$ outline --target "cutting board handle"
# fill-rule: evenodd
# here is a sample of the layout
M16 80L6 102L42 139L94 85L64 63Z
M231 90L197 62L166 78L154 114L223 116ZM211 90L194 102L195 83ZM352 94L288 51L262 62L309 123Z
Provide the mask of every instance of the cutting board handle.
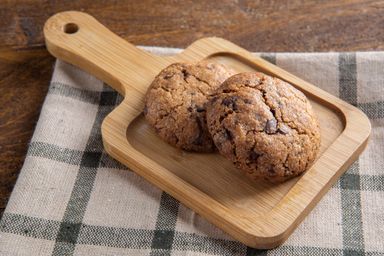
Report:
M137 48L112 32L91 16L85 13L74 11L69 11L56 14L47 20L44 27L44 34L47 48L50 53L56 57L81 68L107 83L124 96L130 90L134 90L140 92L141 94L145 93L147 87L153 79L157 72L170 63L166 58L150 54Z

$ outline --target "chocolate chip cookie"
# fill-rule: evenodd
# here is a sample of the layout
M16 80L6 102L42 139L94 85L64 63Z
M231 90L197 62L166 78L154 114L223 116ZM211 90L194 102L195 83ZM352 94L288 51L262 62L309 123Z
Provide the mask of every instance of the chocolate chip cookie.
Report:
M225 80L233 74L233 71L220 64L203 61L196 64L184 63L176 63L169 66L163 70L156 77L149 88L145 97L145 103L144 114L149 124L153 126L158 135L170 144L179 148L190 151L205 152L209 152L214 151L215 147L206 124L206 111L205 106L210 96L221 84Z
M233 76L226 80L213 96L207 106L207 124L214 142L220 153L229 159L248 176L253 179L263 179L274 182L280 182L300 174L309 168L315 159L320 147L320 131L318 122L310 103L303 93L284 81L261 73L242 73Z

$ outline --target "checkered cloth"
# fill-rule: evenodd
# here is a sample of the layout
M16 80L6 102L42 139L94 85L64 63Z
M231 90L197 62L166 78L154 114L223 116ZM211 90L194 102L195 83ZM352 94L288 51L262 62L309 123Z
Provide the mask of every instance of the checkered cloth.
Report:
M24 164L0 224L0 255L159 255L324 255L384 255L384 155L384 52L366 52L362 53L327 53L261 54L262 57L360 108L369 116L373 127L371 139L367 149L342 178L330 190L316 207L283 245L273 250L254 250L236 241L167 194L158 189L108 156L103 149L100 131L100 126L104 117L120 103L122 97L100 81L78 69L61 61L57 62L51 84ZM176 53L177 49L155 48L145 48L158 54Z

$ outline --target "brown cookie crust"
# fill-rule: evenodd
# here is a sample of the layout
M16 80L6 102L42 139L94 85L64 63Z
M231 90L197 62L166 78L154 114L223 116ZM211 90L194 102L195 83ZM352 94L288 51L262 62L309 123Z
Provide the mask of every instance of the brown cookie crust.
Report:
M227 69L224 65L204 61L196 64L184 63L176 63L169 66L160 72L156 77L149 88L145 97L145 103L144 114L147 120L155 129L159 136L172 145L185 150L201 152L209 152L214 151L215 147L206 124L206 111L205 106L210 96L221 84L226 79L233 74L231 70Z
M277 78L271 77L261 73L242 73L233 76L226 80L218 90L207 105L207 124L216 146L220 152L246 173L252 179L263 179L274 182L280 182L300 174L310 167L315 159L320 147L320 131L318 122L310 103L304 94L289 84Z

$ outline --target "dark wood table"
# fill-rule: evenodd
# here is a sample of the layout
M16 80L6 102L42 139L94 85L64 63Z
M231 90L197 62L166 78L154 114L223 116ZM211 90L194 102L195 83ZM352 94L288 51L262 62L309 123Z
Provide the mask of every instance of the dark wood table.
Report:
M14 1L0 0L0 216L4 209L21 167L49 84L53 68L54 60L45 49L42 30L45 20L54 13L67 10L78 10L90 13L114 32L134 44L177 47L185 47L199 38L209 36L223 37L251 51L265 52L302 51L343 51L384 50L384 1L363 1L355 0L333 1L268 1L226 0L188 1L161 1L151 0L105 1L85 0L77 1L44 1L22 0Z

